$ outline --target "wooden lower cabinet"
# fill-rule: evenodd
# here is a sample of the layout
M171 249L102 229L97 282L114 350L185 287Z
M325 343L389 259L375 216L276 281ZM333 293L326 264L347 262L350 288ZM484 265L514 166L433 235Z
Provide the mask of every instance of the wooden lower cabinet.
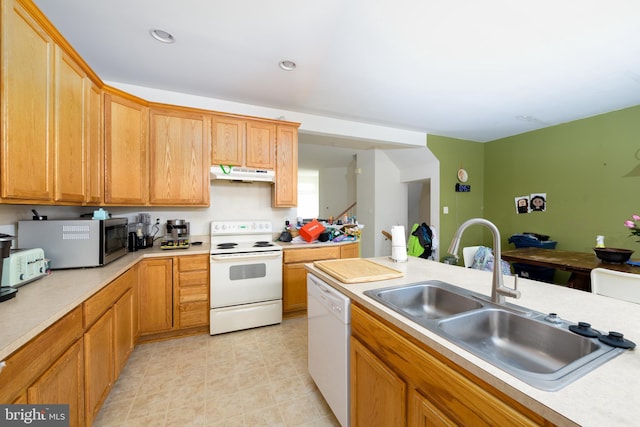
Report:
M359 243L350 243L352 244L348 244L342 245L340 247L340 257L341 259L350 258L359 258L360 256L360 247Z
M351 337L351 422L353 427L388 426L449 426L458 425L489 426L530 426L551 424L539 415L447 359L427 346L411 338L357 304L352 304Z
M208 330L209 299L208 276L209 254L144 259L128 270L5 359L6 366L0 371L0 403L31 404L70 404L70 426L91 426L97 414L121 372L134 348L141 323L148 330L150 317L153 327L173 325L172 296L175 275L180 310L174 332L199 332ZM160 289L161 297L154 296L154 289ZM161 314L153 315L154 306ZM152 301L151 305L144 306L146 301ZM138 290L144 294L138 299Z
M139 263L139 303L140 341L147 341L190 333L195 333L208 329L209 321L209 254L187 255L173 257L151 258L143 260Z
M90 426L112 386L115 380L114 371L114 333L113 310L109 309L89 330L85 332L84 340L85 366L85 376L86 384L85 393L86 415L86 424Z
M157 333L171 330L173 327L173 258L153 258L142 260L139 264L139 277L138 286L140 334L143 335Z
M135 346L135 318L134 313L137 309L134 303L134 288L130 288L114 305L113 310L114 340L114 376L116 380L126 363Z
M283 254L283 314L290 316L304 313L307 309L306 272L304 265L316 261L323 260L359 257L359 242L347 243L349 244L330 246L301 248L291 249L284 249Z
M177 257L177 282L175 299L176 303L174 309L176 321L176 328L182 329L209 325L209 314L210 310L209 299L209 254L203 255L183 256Z
M136 328L134 312L134 304L137 281L136 268L132 268L125 272L83 303L83 313L85 329L84 337L85 425L90 426L119 375L134 347L134 339Z
M350 382L351 390L351 423L355 426L381 427L392 426L402 426L406 425L407 384L378 358L356 339L351 337L351 378Z
M408 414L409 425L417 427L454 427L457 425L444 414L432 403L429 400L416 390L410 390Z
M83 340L79 339L27 390L27 400L19 399L16 403L43 404L69 404L69 427L84 426L84 385Z

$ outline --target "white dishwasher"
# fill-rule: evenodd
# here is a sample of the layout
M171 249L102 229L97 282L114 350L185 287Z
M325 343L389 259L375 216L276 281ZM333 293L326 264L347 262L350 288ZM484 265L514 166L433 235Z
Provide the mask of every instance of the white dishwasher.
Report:
M349 387L349 373L350 299L333 288L314 275L308 273L307 278L308 346L308 371L336 417L343 427L349 426L349 412L350 408Z

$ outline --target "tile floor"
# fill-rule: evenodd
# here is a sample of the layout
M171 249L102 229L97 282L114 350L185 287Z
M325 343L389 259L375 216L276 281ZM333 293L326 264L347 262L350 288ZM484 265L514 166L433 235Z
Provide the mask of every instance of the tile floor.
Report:
M283 324L213 336L203 335L140 345L136 347L122 373L102 407L94 423L95 427L174 426L340 426L307 372L307 328L306 317L284 320Z

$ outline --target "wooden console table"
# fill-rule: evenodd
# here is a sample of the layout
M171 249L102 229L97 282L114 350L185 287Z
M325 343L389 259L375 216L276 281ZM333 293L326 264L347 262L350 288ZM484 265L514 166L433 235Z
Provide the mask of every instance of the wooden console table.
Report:
M589 292L591 291L590 273L593 268L604 268L613 270L640 274L640 267L635 267L628 264L616 264L604 263L599 260L593 252L589 253L529 247L530 248L521 248L502 252L501 256L505 261L522 263L544 267L553 268L570 272L571 275L567 283L568 287L583 290Z

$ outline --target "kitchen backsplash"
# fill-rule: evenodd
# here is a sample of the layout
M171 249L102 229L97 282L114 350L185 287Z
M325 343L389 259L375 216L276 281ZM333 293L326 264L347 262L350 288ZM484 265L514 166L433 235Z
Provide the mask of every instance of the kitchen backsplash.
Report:
M160 233L164 233L164 227L168 219L184 219L190 222L190 231L192 235L209 235L210 222L214 220L268 220L272 222L275 231L283 227L285 219L296 220L296 208L271 208L271 201L272 183L241 183L216 181L210 187L211 202L209 208L189 207L105 207L113 216L126 217L131 221L135 219L138 213L149 213L153 222L159 217L161 226ZM0 205L0 227L16 227L19 220L29 220L33 217L32 209L37 210L40 215L46 215L49 219L77 217L85 213L91 213L98 208L89 206L83 207L55 206L40 205L36 206L26 205ZM3 228L8 231L12 228Z

